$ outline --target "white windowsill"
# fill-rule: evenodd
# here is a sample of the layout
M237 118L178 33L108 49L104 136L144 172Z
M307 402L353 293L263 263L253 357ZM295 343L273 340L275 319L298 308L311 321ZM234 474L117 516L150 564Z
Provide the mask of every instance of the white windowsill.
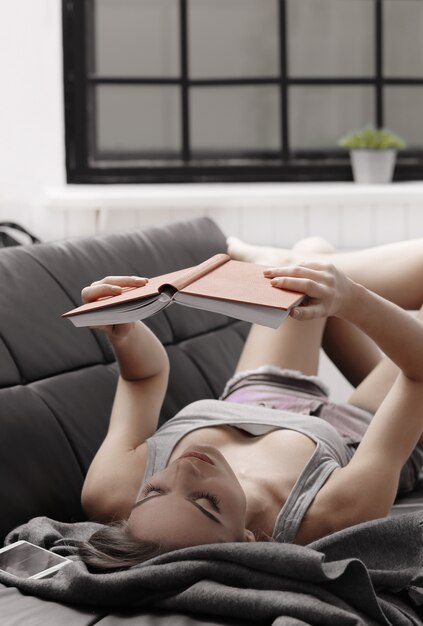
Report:
M323 206L327 208L351 205L367 204L371 205L401 203L423 203L423 180L382 185L362 185L350 182L340 183L250 183L172 184L118 185L66 185L59 187L53 187L45 189L45 203L48 209L68 212L81 211L95 211L96 230L101 230L107 219L107 215L110 211L129 210L146 211L150 210L203 209L235 209L252 207L258 205L262 208L270 207Z
M227 183L201 184L156 184L134 185L68 185L46 189L46 203L50 208L62 210L90 210L107 209L111 210L153 208L199 208L199 203L206 202L208 207L216 202L223 201L227 202L232 200L238 207L240 201L249 203L258 199L264 201L278 199L288 202L312 200L319 203L323 201L345 199L358 200L362 199L379 200L386 198L400 197L410 200L423 198L423 180L382 185L362 185L354 183Z

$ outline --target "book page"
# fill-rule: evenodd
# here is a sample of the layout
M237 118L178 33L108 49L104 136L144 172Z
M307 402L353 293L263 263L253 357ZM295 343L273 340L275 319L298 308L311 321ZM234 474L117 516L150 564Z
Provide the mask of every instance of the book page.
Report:
M93 326L125 323L144 319L151 316L167 307L172 301L172 295L164 292L156 296L140 300L121 303L115 306L111 306L69 317L70 321L77 327Z
M289 314L287 310L259 305L242 303L196 296L182 292L176 292L173 297L174 302L193 308L205 310L221 314L251 323L267 326L275 329L279 327Z

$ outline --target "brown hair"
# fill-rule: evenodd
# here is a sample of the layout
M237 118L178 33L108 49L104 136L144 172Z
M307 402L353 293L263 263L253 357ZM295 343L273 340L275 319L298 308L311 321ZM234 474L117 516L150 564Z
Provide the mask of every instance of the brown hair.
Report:
M89 569L103 571L124 569L141 563L173 549L153 541L144 541L136 538L130 533L126 519L105 526L93 534L87 541L78 543L78 557L85 562Z
M129 530L127 520L121 520L105 526L96 532L85 542L78 542L78 556L87 566L90 570L99 571L107 571L125 569L137 565L174 549L171 545L148 540L142 540L133 536ZM261 531L255 531L256 540L264 542L275 541L272 537Z

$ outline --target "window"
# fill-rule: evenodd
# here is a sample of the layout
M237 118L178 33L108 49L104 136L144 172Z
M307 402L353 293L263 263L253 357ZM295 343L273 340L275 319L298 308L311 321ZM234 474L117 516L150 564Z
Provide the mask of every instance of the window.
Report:
M347 153L336 145L344 133L371 124L388 127L403 137L409 146L401 153L396 168L396 179L416 179L423 178L423 2L417 0L236 0L63 0L65 116L68 183L126 182L351 180L351 172Z

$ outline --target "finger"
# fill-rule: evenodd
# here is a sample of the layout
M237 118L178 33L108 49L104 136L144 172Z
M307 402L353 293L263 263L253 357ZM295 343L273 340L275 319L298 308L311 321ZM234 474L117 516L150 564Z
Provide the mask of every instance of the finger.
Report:
M269 278L284 276L291 276L306 277L314 279L321 278L328 278L331 274L333 266L331 264L311 261L312 262L305 262L290 266L275 267L264 270L264 275Z
M290 316L294 319L298 321L307 321L323 317L326 317L326 314L324 306L320 304L316 304L312 305L295 307L290 310Z
M275 277L279 276L284 275L291 272L294 266L282 266L278 267L273 267L263 270L263 274L267 277L272 278L270 277Z
M148 279L144 277L132 276L108 276L100 280L93 282L92 285L105 284L115 285L123 287L136 287L145 285L148 281Z
M322 299L328 294L327 287L321 283L309 278L296 278L284 276L271 279L271 285L274 287L288 290L305 294L311 298Z
M118 295L122 293L122 287L115 285L97 283L85 288L81 291L81 297L84 303L92 302L104 297Z
M327 261L325 261L310 259L312 260L303 261L299 261L298 265L326 272L335 269L335 265L334 264Z

